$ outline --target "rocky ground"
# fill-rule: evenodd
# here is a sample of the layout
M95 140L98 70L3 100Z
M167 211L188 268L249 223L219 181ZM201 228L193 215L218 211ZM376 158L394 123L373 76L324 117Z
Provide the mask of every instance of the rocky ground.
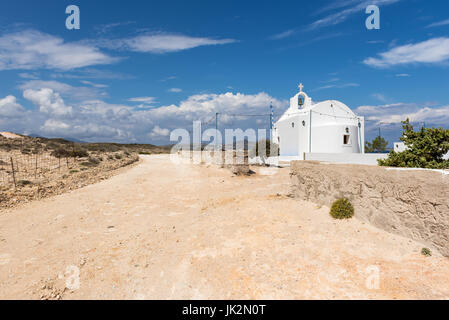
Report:
M117 153L93 153L88 157L83 158L71 159L67 166L63 160L61 167L49 170L43 174L38 174L35 180L32 170L26 180L17 178L16 187L11 181L6 184L0 185L0 209L10 208L28 202L60 194L83 187L87 185L101 181L110 177L117 173L117 170L126 166L130 165L139 161L138 154L124 153L119 152Z
M170 147L160 147L152 145L134 144L92 143L77 143L61 139L36 138L7 132L0 132L0 210L16 206L20 204L67 192L103 180L112 176L121 168L133 164L139 160L138 154L154 154L167 153Z

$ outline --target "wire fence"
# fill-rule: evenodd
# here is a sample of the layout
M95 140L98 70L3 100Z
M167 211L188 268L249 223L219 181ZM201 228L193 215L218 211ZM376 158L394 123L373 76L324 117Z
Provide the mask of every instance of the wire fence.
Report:
M5 153L0 153L0 186L15 187L32 182L35 182L47 177L52 174L68 170L75 164L76 160L73 158L59 158L52 156L48 153L28 154L23 154L19 152L9 152Z

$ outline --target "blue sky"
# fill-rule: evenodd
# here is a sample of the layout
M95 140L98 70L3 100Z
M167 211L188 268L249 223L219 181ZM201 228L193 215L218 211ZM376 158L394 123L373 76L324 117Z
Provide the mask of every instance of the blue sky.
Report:
M381 127L383 134L392 142L400 136L400 120L410 117L417 125L424 123L428 126L449 127L449 2L416 0L270 1L101 1L29 1L17 0L0 3L0 130L54 137L68 137L88 141L139 142L165 144L169 142L169 132L175 128L191 128L191 120L209 121L217 111L222 113L220 127L263 128L268 127L268 117L234 117L229 114L266 114L271 101L278 116L286 109L288 99L296 93L298 83L303 82L307 93L316 101L338 99L367 119L367 138L372 139ZM65 8L72 4L79 6L81 14L81 29L67 30ZM365 9L371 3L380 7L380 30L367 30Z

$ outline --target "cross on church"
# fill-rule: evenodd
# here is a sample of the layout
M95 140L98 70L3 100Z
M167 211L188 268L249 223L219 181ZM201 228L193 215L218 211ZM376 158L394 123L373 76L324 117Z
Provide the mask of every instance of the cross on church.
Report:
M301 92L302 92L304 87L302 83L300 83L298 87L300 91Z

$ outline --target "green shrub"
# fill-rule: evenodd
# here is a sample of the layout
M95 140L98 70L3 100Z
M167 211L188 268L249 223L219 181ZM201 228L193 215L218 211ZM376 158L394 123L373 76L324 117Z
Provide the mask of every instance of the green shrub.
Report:
M87 151L86 150L78 149L77 150L73 150L70 152L70 156L74 158L79 158L88 157L89 155Z
M70 170L69 173L71 174L79 172L78 170L72 169L74 170Z
M348 219L354 216L354 210L353 206L349 200L345 198L341 198L341 199L336 200L332 205L330 212L330 214L333 218L338 219Z
M22 187L29 185L33 184L32 183L31 181L25 180L19 180L17 184Z
M62 148L57 148L51 152L51 156L58 158L70 157L70 151L67 150Z
M92 165L96 165L100 164L101 161L97 158L93 157L89 157L88 160L88 162Z
M378 136L370 142L366 141L365 144L365 152L368 153L381 153L387 151L388 141L383 138L384 137Z
M432 256L431 250L427 248L422 248L421 253L423 255L428 257Z
M87 151L86 150L78 149L70 150L62 148L57 148L51 152L51 156L53 156L57 158L66 158L70 157L75 158L79 158L88 157L89 155Z
M120 159L122 159L122 155L120 154L115 154L115 158L119 160Z
M449 129L435 128L426 128L422 127L420 131L415 131L408 119L403 122L403 131L401 139L408 148L404 151L399 153L392 151L387 159L381 160L383 159L378 160L379 165L383 166L400 167L410 167L436 169L444 169L449 168L449 160L445 160L443 157L449 150Z
M249 157L252 158L256 156L266 157L275 156L279 156L279 147L276 143L272 142L269 140L260 140L249 152ZM260 145L261 146L262 146L261 150L259 150Z

